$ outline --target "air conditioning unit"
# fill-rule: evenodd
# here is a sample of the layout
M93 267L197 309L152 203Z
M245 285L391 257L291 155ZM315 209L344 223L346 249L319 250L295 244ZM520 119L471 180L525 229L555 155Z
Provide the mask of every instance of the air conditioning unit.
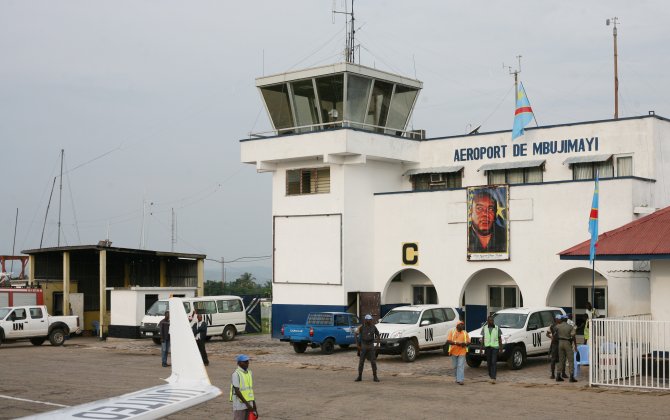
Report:
M444 182L444 178L442 173L432 173L434 174L430 174L430 182L433 183L440 183Z

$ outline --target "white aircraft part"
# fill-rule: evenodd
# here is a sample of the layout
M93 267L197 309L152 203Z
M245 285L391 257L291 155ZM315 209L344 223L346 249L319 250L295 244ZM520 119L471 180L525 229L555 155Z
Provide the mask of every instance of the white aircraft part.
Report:
M114 420L137 419L157 419L212 399L220 395L222 391L211 384L200 355L188 320L181 299L170 298L170 324L172 373L166 384L119 396L27 417L23 419L95 419Z

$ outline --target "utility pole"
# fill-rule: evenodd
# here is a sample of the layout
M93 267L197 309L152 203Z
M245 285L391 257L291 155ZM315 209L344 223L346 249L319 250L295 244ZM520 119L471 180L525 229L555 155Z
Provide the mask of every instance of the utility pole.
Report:
M222 276L222 293L224 292L225 288L225 268L224 257L221 257Z
M18 221L18 217L19 209L17 208L16 210L15 225L13 242L12 251L12 256L16 255L15 254L15 244L17 228ZM11 263L10 273L14 272L13 271L13 261L15 260L12 260Z
M64 149L61 149L61 155L60 176L60 180L59 185L60 183L59 201L58 224L58 237L57 244L58 248L60 246L61 226L61 212L62 204L61 206L62 200L62 187L63 167Z
M176 225L174 208L172 208L171 211L172 215L171 232L171 251L174 252L174 247L176 243L176 231L175 233Z
M613 35L614 57L614 86L615 104L614 119L618 119L618 88L619 84L618 79L618 61L617 38L617 30L618 18L614 17L606 20L606 26L612 24L613 28Z

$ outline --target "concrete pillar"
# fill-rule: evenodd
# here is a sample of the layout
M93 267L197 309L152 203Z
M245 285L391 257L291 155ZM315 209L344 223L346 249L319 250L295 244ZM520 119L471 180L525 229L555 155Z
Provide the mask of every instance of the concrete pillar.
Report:
M130 287L130 263L126 262L124 264L124 287L126 287L126 288Z
M166 263L166 261L164 258L161 258L159 264L159 286L162 287L167 287Z
M107 309L106 306L106 288L107 272L106 268L107 262L107 250L99 250L99 282L100 280L99 288L100 292L99 311L99 323L100 321L99 336L100 338L104 337L103 331L107 327L105 324L105 317Z
M36 266L35 259L35 255L30 255L29 258L29 283L32 288L35 284L35 264Z
M70 315L70 300L69 296L70 292L70 254L68 251L64 251L63 254L63 315Z
M197 262L197 296L204 296L204 259L198 259Z

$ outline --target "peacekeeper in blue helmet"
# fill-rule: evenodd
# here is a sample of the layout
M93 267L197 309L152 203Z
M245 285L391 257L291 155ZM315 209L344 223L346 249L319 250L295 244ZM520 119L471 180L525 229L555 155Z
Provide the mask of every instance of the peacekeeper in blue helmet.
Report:
M380 334L373 322L373 318L370 314L366 314L364 318L364 323L355 331L355 340L357 344L359 357L358 376L355 380L357 382L362 380L362 374L366 358L369 359L373 374L373 380L380 383L377 373L375 341L379 341Z

